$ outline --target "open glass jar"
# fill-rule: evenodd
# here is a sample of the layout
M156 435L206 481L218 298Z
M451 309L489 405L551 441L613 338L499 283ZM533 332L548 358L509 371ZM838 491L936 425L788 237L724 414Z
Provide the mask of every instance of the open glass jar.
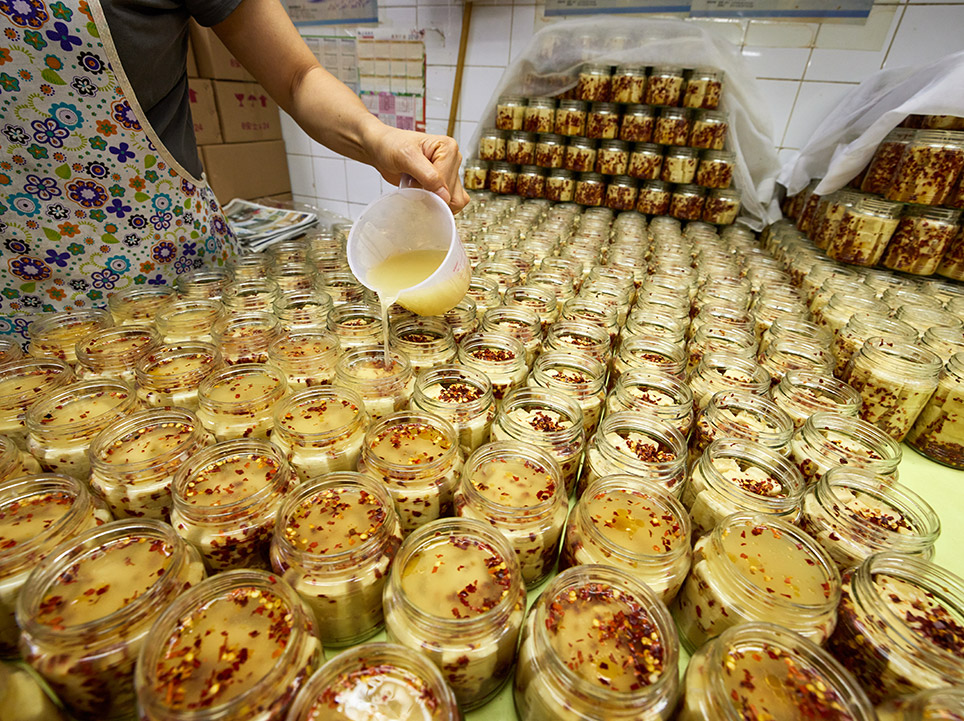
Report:
M196 411L198 407L198 389L203 380L221 365L220 352L210 343L183 343L171 345L160 345L139 359L135 369L138 399L149 406L174 406Z
M25 412L46 394L64 386L75 379L68 362L55 358L29 358L3 363L0 367L0 432L12 440L22 449L26 449L26 437Z
M284 396L287 390L287 383L282 370L267 364L239 364L212 373L203 380L198 389L198 417L204 426L218 441L239 438L268 438L273 425L272 414L275 406Z
M810 416L795 434L791 442L791 456L809 484L817 481L828 471L840 465L865 469L878 475L896 479L898 466L902 456L901 446L877 427L858 418L846 416L836 412L820 411Z
M905 439L910 446L927 457L945 465L955 468L964 468L964 416L960 410L964 402L964 352L959 352L949 358L941 373L937 388L921 411Z
M802 370L790 370L784 377L771 391L772 400L791 418L795 429L801 428L808 418L818 411L832 411L844 416L857 417L861 406L861 398L859 393L849 385L830 376L817 372Z
M367 413L375 420L407 407L414 387L414 375L410 360L403 352L396 350L386 351L380 347L366 346L349 351L341 355L336 364L335 375L335 383L340 386L354 390L362 397Z
M82 309L42 315L29 324L28 331L29 340L28 355L37 358L57 358L73 365L77 362L76 345L78 341L96 331L112 327L114 323L110 313L101 309Z

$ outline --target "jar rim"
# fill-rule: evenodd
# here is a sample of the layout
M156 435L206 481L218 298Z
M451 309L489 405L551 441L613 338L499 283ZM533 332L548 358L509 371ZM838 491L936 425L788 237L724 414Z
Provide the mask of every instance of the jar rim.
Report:
M185 460L197 450L206 433L201 423L193 413L185 409L170 407L161 407L133 413L117 419L104 428L91 442L88 453L94 471L113 476L121 476L145 471L158 466L164 467L180 457ZM190 426L190 431L177 447L171 448L148 459L115 464L107 462L105 456L124 439L140 431L169 424L179 424Z
M52 435L69 434L83 435L104 427L104 421L121 416L136 403L136 396L132 385L124 381L113 379L98 379L100 380L78 381L65 385L44 395L41 399L26 411L25 421L28 432L43 437ZM61 405L78 398L105 393L114 393L119 400L113 407L93 417L52 427L46 426L43 421L44 417Z
M276 405L273 412L273 428L283 436L290 436L308 444L314 443L331 442L343 436L354 428L367 422L368 416L362 395L355 390L337 385L321 385L291 394ZM347 424L332 429L313 432L295 431L286 427L283 422L284 416L296 408L322 402L338 401L347 402L354 406L357 412Z
M750 498L758 511L769 514L786 513L799 510L807 489L806 483L798 468L783 455L769 447L754 441L729 437L722 437L712 441L702 454L696 465L708 486L727 500L736 503L738 508L746 508L745 501ZM754 466L763 470L769 475L777 476L781 486L786 491L781 496L769 496L746 489L730 480L713 462L718 459L734 459L738 461L751 461Z
M459 449L458 432L450 421L438 415L415 410L403 410L383 417L367 429L362 447L362 459L364 463L376 466L379 472L391 477L398 483L405 483L409 475L416 474L421 475L437 472L459 461ZM426 427L439 432L449 443L449 447L441 449L440 455L434 460L409 464L390 462L376 454L373 445L380 435L399 425L404 426Z
M462 469L458 489L490 514L502 518L510 517L525 513L541 517L552 511L556 507L567 503L566 488L559 464L549 453L537 446L527 444L514 440L488 442L478 447L466 460ZM482 464L506 459L521 460L527 464L533 461L539 466L539 470L549 475L554 485L552 493L535 504L524 506L503 504L484 496L472 481L473 474Z
M856 462L864 467L879 468L882 473L888 475L896 471L902 457L902 449L892 437L874 425L859 418L846 416L832 411L818 411L807 419L799 432L811 447L825 452L828 445L833 445L833 456L844 454L852 462ZM868 458L865 454L860 454L845 447L841 447L830 443L825 436L825 431L833 432L847 435L860 441L863 445L872 446L875 454L880 455L879 459Z

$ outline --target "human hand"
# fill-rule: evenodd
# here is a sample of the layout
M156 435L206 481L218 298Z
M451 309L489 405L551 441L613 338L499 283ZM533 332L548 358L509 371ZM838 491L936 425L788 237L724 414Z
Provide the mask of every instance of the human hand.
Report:
M369 135L367 147L373 165L388 182L398 186L402 173L411 176L414 181L414 185L436 193L449 205L453 212L459 212L470 201L460 182L459 172L462 158L456 141L450 137L396 129L379 122Z

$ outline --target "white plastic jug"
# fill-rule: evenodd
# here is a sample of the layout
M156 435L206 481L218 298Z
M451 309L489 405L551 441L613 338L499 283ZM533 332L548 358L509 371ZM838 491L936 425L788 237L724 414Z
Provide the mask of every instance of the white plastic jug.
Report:
M352 227L347 243L347 256L349 267L362 284L379 294L383 304L395 302L420 315L440 315L454 307L465 295L471 276L471 266L457 233L453 215L447 204L436 194L422 189L410 187L411 180L404 175L399 189L370 203ZM444 258L431 275L412 285L403 285L405 257L414 251L428 251L427 255ZM385 270L390 270L393 257L399 260L398 276L386 279Z

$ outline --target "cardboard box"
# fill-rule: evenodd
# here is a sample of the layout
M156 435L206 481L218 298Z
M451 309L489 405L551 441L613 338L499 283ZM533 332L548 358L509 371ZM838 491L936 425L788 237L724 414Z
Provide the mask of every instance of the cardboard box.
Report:
M189 98L195 136L198 145L216 144L222 142L222 138L218 113L211 80L199 78L189 78Z
M202 27L192 20L190 24L190 35L194 50L194 55L200 77L223 80L254 81L253 77L228 50L211 29Z
M282 139L282 131L278 106L259 84L227 81L213 81L213 87L223 142L232 143Z
M194 78L199 77L197 64L195 58L193 45L189 40L187 49L186 64L187 76L190 78Z
M282 140L245 143L208 145L200 148L203 163L207 178L219 202L224 205L234 198L250 199L291 192L285 148Z

